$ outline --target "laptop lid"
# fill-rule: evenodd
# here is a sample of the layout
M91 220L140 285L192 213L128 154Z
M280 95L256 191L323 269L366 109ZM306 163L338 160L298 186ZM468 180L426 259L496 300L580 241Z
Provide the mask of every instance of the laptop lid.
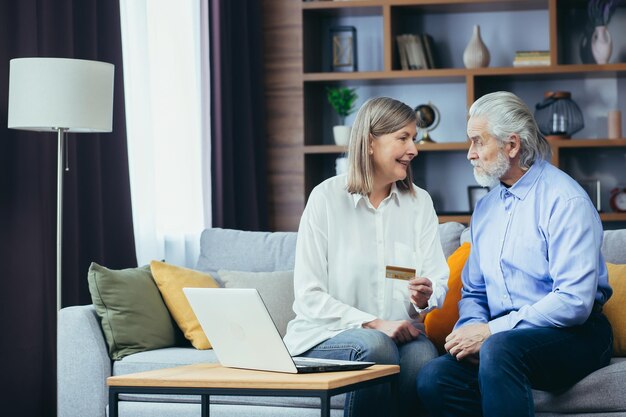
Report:
M261 297L256 289L192 288L184 288L183 290L199 322L212 345L218 359L223 366L229 367L293 373L303 373L356 370L373 366L375 362L353 361L296 357L292 359Z
M297 369L257 290L253 289L200 288L184 288L183 290L201 326L214 349L216 355L222 365L228 367L293 373L297 373Z

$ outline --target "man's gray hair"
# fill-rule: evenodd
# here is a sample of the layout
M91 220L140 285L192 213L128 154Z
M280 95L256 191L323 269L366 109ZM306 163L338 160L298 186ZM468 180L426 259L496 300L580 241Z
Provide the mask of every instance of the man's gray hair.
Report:
M509 136L513 134L518 134L521 142L520 159L520 168L528 169L537 160L550 160L552 152L549 144L539 129L531 112L522 100L511 92L499 91L482 96L471 105L469 112L469 117L484 117L487 121L488 132L499 141L500 145L504 144Z

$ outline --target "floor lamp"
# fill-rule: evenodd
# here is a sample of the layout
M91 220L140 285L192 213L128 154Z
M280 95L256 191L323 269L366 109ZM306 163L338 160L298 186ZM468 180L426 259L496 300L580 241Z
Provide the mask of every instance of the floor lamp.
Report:
M57 195L57 272L56 277L57 311L61 309L62 275L63 166L67 132L91 133L112 131L113 88L114 65L95 61L59 58L19 58L10 60L8 127L15 129L49 132L56 132L58 140Z

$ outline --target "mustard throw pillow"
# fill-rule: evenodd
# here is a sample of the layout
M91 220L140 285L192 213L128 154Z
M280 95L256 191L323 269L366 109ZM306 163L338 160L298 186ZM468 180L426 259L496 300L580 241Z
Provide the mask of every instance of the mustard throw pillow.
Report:
M194 313L182 289L186 287L199 288L216 288L220 286L217 283L210 275L186 268L180 267L157 261L151 261L150 267L154 279L170 313L184 334L185 338L189 340L196 349L210 349L211 346Z
M461 276L463 268L469 256L470 250L470 243L465 242L448 258L448 264L450 271L448 283L448 290L443 305L439 308L433 310L427 314L424 322L426 334L441 353L445 352L444 346L446 337L450 334L459 317L458 308L458 303L461 298L461 291L462 285Z
M626 264L619 265L615 264L607 263L609 279L609 283L613 290L613 294L603 308L603 312L611 324L613 331L614 342L613 347L613 356L626 356L626 312L623 307L626 302Z

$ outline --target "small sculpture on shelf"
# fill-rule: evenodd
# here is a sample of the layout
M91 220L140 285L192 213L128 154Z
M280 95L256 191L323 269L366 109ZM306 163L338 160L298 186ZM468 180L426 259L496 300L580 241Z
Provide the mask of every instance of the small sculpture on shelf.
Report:
M435 129L438 125L440 121L440 113L436 106L429 102L428 104L424 104L418 105L415 109L418 121L418 127L420 132L423 132L419 144L430 143L436 142L430 137L429 132Z
M343 146L347 146L349 142L351 130L351 127L345 125L345 118L356 111L355 104L358 97L356 92L356 88L341 87L327 87L326 89L328 101L339 117L340 119L340 124L333 127L334 140L337 145Z

